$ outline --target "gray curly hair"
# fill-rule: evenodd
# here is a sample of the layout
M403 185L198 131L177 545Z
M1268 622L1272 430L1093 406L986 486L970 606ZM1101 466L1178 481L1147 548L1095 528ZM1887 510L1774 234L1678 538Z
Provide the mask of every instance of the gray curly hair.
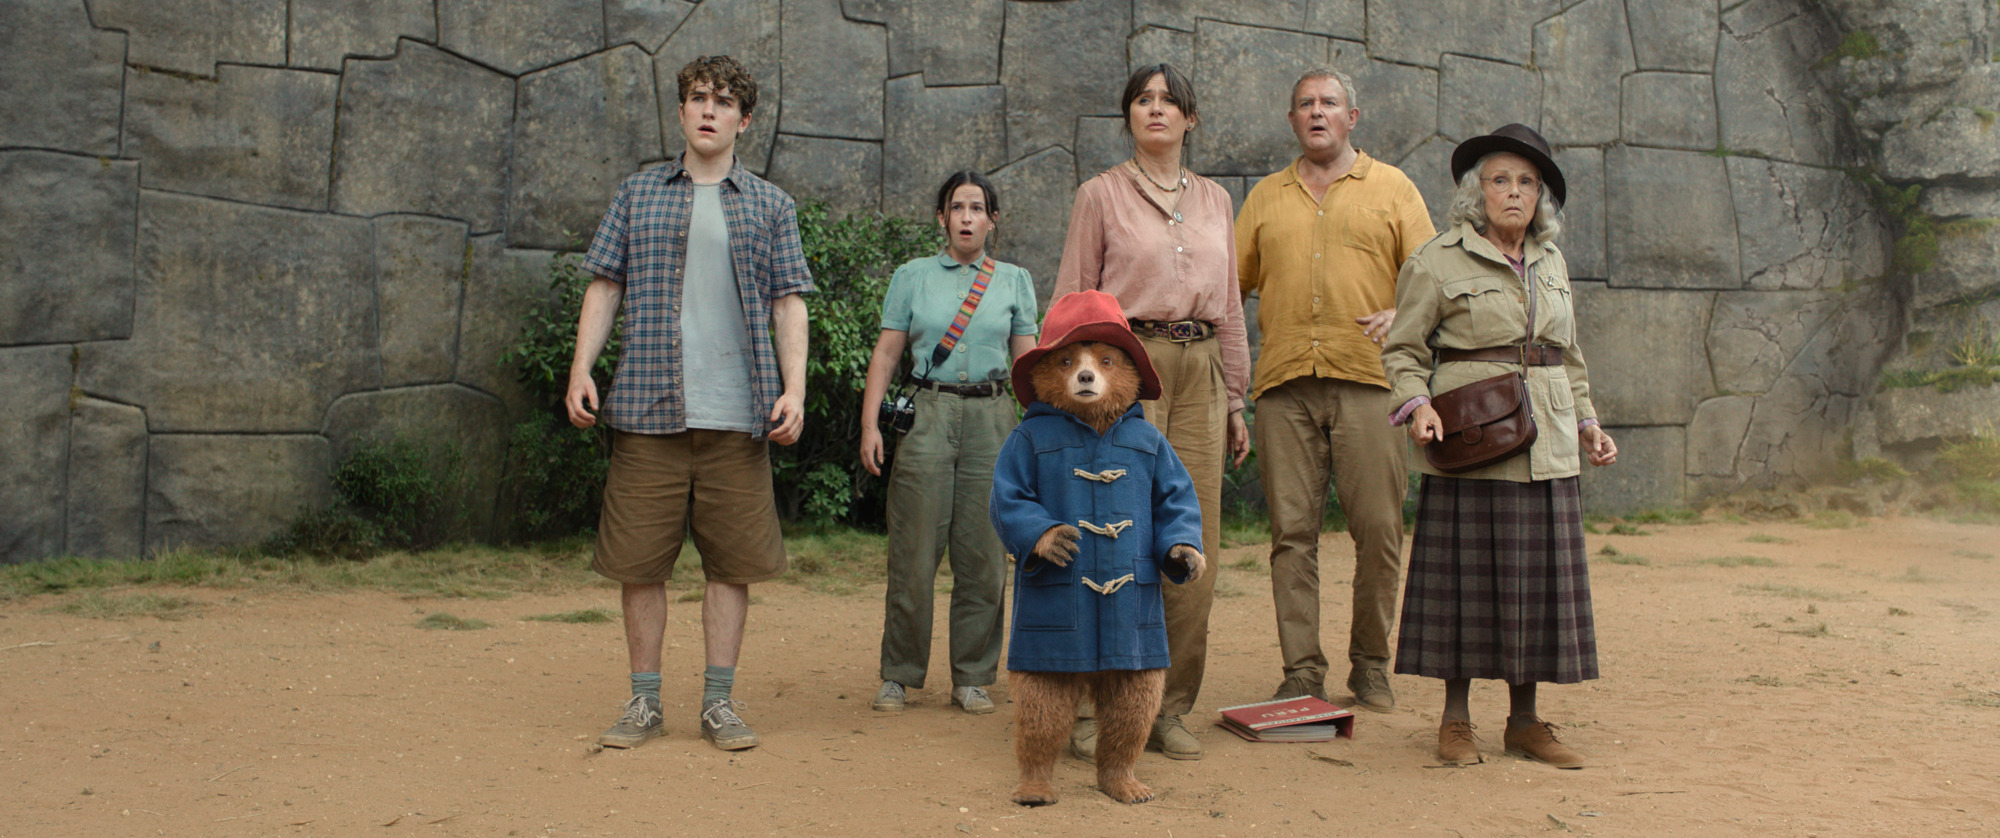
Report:
M1467 222L1483 235L1489 225L1481 182L1481 174L1488 163L1497 156L1509 152L1494 152L1483 156L1460 177L1446 216L1447 225L1454 226ZM1555 202L1545 182L1538 197L1535 213L1529 224L1527 236L1539 245L1545 245L1555 240L1564 228L1560 218L1561 208Z

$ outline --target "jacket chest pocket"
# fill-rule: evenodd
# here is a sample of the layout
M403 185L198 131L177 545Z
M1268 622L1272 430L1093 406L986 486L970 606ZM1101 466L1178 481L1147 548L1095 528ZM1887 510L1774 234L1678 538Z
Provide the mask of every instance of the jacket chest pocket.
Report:
M1445 300L1445 315L1440 322L1440 329L1467 343L1464 349L1519 345L1527 332L1525 305L1518 295L1520 282L1483 274L1442 282L1439 289Z

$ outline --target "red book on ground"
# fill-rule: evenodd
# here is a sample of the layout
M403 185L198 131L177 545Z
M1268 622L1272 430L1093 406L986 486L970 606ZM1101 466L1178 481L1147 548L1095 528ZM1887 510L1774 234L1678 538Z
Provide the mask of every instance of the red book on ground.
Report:
M1314 697L1302 696L1222 708L1221 727L1248 740L1268 742L1311 742L1353 737L1354 716L1351 712Z

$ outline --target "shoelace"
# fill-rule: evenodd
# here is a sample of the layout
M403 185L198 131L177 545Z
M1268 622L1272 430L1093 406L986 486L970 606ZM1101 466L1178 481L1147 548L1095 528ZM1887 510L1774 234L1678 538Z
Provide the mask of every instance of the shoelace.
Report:
M1464 740L1473 741L1481 741L1475 732L1477 726L1469 722L1465 722L1461 724L1448 726L1446 730L1446 734L1452 742Z
M653 718L659 716L658 712L649 705L644 696L634 696L627 703L623 714L620 719L621 723L630 722L641 727L647 726Z
M702 713L702 718L712 726L718 728L728 727L732 725L745 726L733 708L738 706L748 707L741 702L731 699L726 699L711 706Z
M975 699L991 701L986 692L982 687L974 686L964 687L964 691L961 697L961 704L971 703Z

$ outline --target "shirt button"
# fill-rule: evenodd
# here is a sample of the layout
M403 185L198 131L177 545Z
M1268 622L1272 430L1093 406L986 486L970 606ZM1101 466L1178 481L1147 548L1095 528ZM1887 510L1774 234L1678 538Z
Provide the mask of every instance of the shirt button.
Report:
M1317 253L1315 253L1313 259L1317 259L1321 258L1321 254Z
M1313 340L1312 345L1316 347L1320 345L1321 342L1318 340Z
M1321 210L1316 213L1319 216L1324 216L1324 212L1325 211Z
M958 374L958 380L962 382L968 380L968 374L963 372Z
M1312 298L1312 302L1316 304L1320 302L1320 297L1316 296Z
M1183 246L1178 246L1177 245L1175 249L1177 253L1182 252L1183 252Z

